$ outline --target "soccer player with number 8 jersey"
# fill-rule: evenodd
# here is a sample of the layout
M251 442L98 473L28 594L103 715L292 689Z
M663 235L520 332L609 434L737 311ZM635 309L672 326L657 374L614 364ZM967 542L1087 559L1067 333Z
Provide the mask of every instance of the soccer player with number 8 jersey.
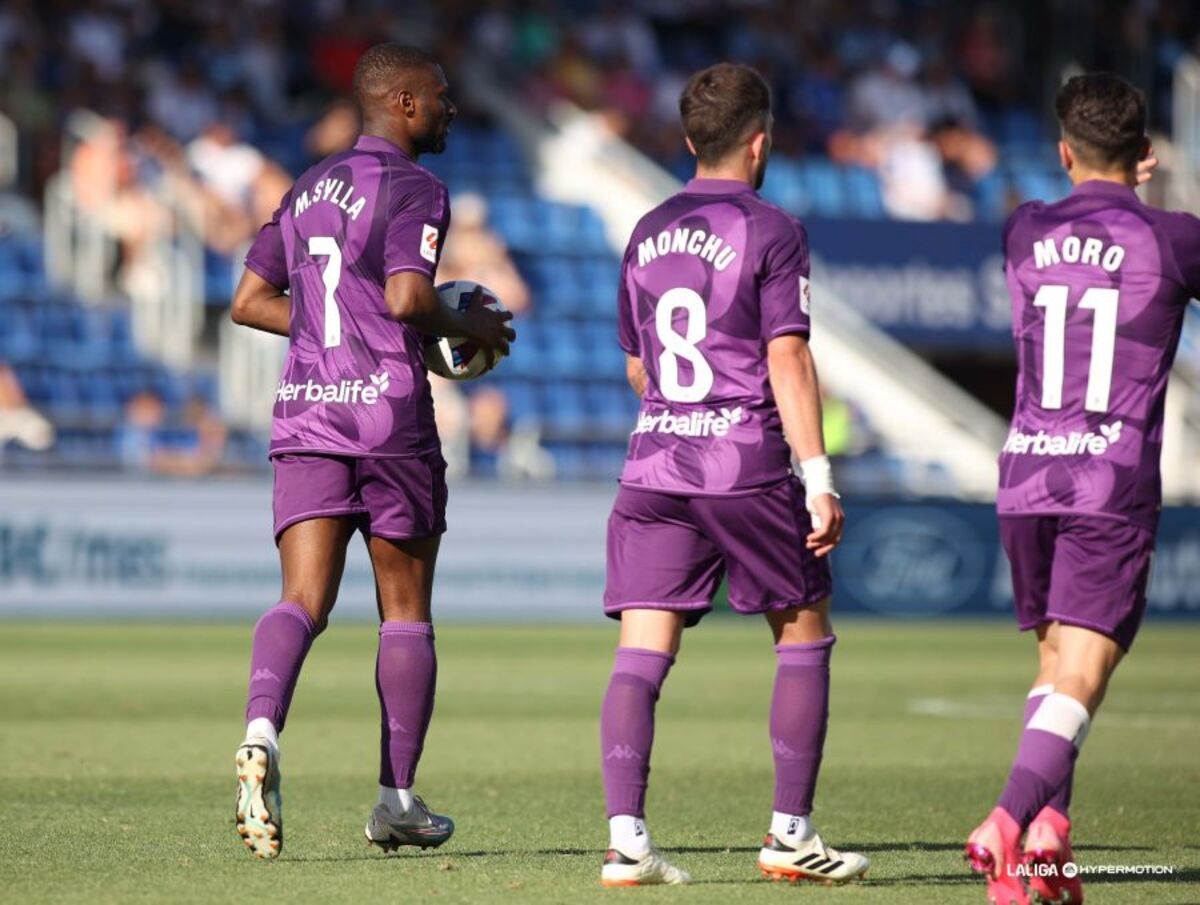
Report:
M357 64L353 88L363 116L363 133L353 148L320 161L298 179L249 251L231 313L236 322L291 339L276 396L270 454L275 469L274 527L283 573L282 599L257 622L254 634L244 741L237 750L237 829L254 855L276 858L283 842L278 743L303 662L336 601L348 543L356 529L364 532L373 566L380 624L376 679L381 712L380 791L365 831L368 841L388 851L400 845L435 847L449 838L455 826L449 818L432 813L411 789L433 709L436 663L431 615L431 590L446 506L445 471L423 356L425 334L469 338L492 357L505 354L514 333L503 323L510 317L475 304L463 313L442 305L432 282L451 213L444 184L415 162L419 154L441 152L456 111L440 66L419 49L383 43L366 51Z
M840 540L843 522L822 440L817 374L809 349L809 257L805 231L797 220L758 196L771 147L770 90L760 75L748 67L722 63L693 75L682 94L680 109L688 146L697 158L697 178L638 222L625 252L618 299L619 341L627 356L630 383L643 399L609 523L605 612L621 622L616 659L601 714L602 766L611 839L600 877L604 886L689 883L690 877L654 849L643 818L657 698L679 647L684 627L695 625L710 609L721 579L727 576L730 606L739 613L764 615L774 635L778 663L769 726L776 771L774 815L758 864L770 877L838 882L862 875L868 859L825 846L809 819L827 724L830 654L835 640L829 620L831 576L826 556ZM801 461L803 484L790 471L791 452Z
M1142 93L1115 76L1097 73L1072 77L1060 91L1056 106L1062 132L1059 153L1075 189L1058 203L1029 202L1016 210L1006 225L1003 239L1019 368L1012 426L1001 455L998 503L1002 541L1011 562L1018 626L1036 632L1040 663L1025 709L1024 730L1007 784L991 816L970 836L965 855L973 868L987 877L989 900L996 903L1081 902L1083 888L1071 863L1069 807L1075 760L1113 672L1132 644L1144 611L1161 498L1159 467L1166 387L1189 299L1200 295L1200 221L1188 214L1161 211L1141 204L1133 189L1139 178L1139 163L1149 155Z

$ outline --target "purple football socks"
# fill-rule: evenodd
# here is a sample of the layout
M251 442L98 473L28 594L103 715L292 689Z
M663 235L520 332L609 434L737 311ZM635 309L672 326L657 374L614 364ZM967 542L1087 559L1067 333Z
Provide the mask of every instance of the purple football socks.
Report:
M258 621L254 630L246 715L247 722L257 718L267 718L277 730L282 732L299 674L314 637L314 623L302 606L291 602L280 602L265 613Z
M386 621L380 626L376 676L376 683L381 709L381 758L379 782L381 786L403 789L411 788L434 707L437 667L433 628L430 624Z
M774 810L785 814L805 816L811 813L814 793L827 728L831 653L836 637L831 635L816 642L776 646L777 668L771 706L769 727L776 772Z
M1074 771L1073 766L1065 782L1061 785L1048 802L1046 806L1052 808L1064 817L1069 818L1069 811L1073 782ZM1027 698L1024 713L1024 725L1028 724L1047 695L1052 690L1052 686L1040 686L1033 690Z
M1023 732L1008 780L997 806L1004 809L1023 830L1034 818L1070 780L1078 750L1086 735L1091 718L1083 704L1067 695L1053 692L1045 697L1029 720Z
M617 648L612 676L602 705L600 730L601 738L602 768L608 817L619 815L644 816L644 803L650 767L649 763L654 733L655 706L663 683L674 661L673 655L644 649Z

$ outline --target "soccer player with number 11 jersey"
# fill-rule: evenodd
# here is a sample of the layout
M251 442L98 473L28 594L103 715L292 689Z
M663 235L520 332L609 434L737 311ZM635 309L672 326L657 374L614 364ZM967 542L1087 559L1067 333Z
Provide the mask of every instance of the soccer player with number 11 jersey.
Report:
M1004 227L1004 247L1019 368L1013 422L1001 455L998 503L1002 542L1010 559L1019 627L1036 631L1040 663L1025 709L1024 729L1008 781L992 813L971 835L965 854L972 867L987 877L989 901L1000 904L1082 902L1082 886L1071 862L1069 809L1075 760L1113 672L1131 646L1144 611L1161 498L1159 467L1166 387L1189 299L1200 296L1200 219L1147 207L1134 194L1140 162L1148 156L1145 100L1140 92L1116 76L1098 73L1070 78L1055 103L1062 132L1059 153L1075 189L1058 203L1029 202L1016 210Z
M843 522L822 440L817 374L809 349L809 258L805 231L796 219L758 197L771 144L770 91L761 76L749 67L721 64L693 75L680 98L683 129L697 161L696 179L639 221L625 253L618 298L619 340L627 355L629 380L642 402L609 524L605 612L621 622L615 663L601 713L602 766L611 839L600 877L604 886L687 883L689 875L663 858L653 846L643 818L657 700L686 628L708 613L723 575L728 577L729 603L739 613L764 615L774 635L777 664L769 727L776 772L774 813L758 866L771 877L839 882L863 875L869 863L862 855L838 852L824 844L809 820L827 725L830 653L835 641L829 619L831 576L826 556L840 540ZM801 461L803 484L790 472L791 452Z

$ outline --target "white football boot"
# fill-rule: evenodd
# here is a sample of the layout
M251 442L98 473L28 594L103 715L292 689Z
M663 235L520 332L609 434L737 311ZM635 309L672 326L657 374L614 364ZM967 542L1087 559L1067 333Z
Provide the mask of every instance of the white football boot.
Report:
M366 825L364 832L367 842L388 852L392 852L401 846L409 845L421 848L436 848L448 840L454 834L455 824L450 817L433 813L419 796L413 796L413 805L404 815L397 815L383 805L376 805Z
M235 817L237 831L250 851L259 858L270 859L278 857L282 848L283 840L282 808L280 790L279 752L266 738L247 738L236 751L237 784Z
M772 834L767 835L759 855L758 865L763 875L773 880L786 880L793 882L804 880L817 882L829 885L843 883L863 876L870 866L870 862L865 856L850 852L839 852L825 845L818 834L814 833L806 840L785 840Z
M691 875L668 862L655 848L651 847L640 859L628 857L616 849L609 849L606 854L601 874L601 884L605 887L624 887L648 885L683 885L691 882Z

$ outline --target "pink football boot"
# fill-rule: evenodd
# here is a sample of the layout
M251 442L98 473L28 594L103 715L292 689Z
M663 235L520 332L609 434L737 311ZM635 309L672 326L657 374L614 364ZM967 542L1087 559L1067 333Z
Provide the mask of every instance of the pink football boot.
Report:
M1029 827L1026 835L1024 861L1030 866L1029 883L1031 901L1040 905L1078 905L1083 902L1083 886L1075 865L1069 838L1070 822L1068 818L1050 807L1044 807Z
M986 875L988 901L994 905L1029 905L1030 900L1022 877L1023 870L1018 851L1021 833L1020 827L1007 812L997 806L987 818L970 836L964 851L964 857L973 871Z

